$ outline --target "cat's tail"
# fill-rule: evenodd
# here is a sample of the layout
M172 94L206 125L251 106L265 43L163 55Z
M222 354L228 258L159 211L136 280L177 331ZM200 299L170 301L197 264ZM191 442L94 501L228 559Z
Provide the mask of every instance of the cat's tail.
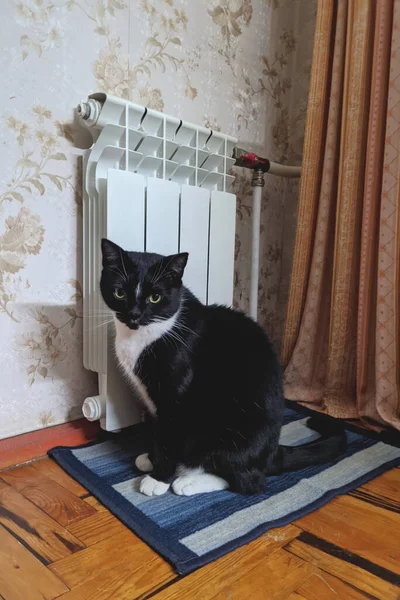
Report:
M327 463L339 457L345 450L347 446L347 442L345 430L342 423L338 420L334 419L327 419L316 416L310 418L307 422L307 426L321 434L321 437L308 443L294 447L281 445L279 446L278 461L278 469L284 471L296 471L311 466Z

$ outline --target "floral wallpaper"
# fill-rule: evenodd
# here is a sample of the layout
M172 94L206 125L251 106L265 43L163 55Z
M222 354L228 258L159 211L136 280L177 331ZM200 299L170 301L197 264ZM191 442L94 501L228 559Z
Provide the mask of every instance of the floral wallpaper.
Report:
M7 0L0 5L3 47L1 58L3 93L0 99L0 117L2 125L0 205L0 367L3 375L0 390L0 438L79 418L83 399L96 391L96 378L82 367L81 208L80 153L91 141L76 125L73 107L93 91L104 91L239 137L241 145L276 160L300 165L315 16L316 0L305 3L300 0L127 0ZM296 216L297 182L269 176L264 190L260 295L260 320L279 346L285 307ZM238 197L235 284L235 306L246 310L248 303L248 281L250 253L251 189L248 173L236 170L235 191Z

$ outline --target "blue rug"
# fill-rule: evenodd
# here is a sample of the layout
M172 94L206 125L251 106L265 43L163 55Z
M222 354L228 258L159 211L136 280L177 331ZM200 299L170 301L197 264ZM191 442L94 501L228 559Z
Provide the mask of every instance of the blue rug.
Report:
M348 446L346 453L339 459L327 464L269 478L265 494L255 496L243 496L227 491L222 491L190 497L176 496L170 491L165 496L149 498L137 492L140 476L134 465L135 456L148 450L148 437L145 425L138 425L106 440L75 448L59 447L50 450L49 454L63 468L95 496L128 527L173 565L180 574L186 574L254 539L271 528L285 525L319 508L337 495L346 493L400 463L400 448L366 436L354 430L347 430ZM281 441L284 445L297 445L316 439L318 435L307 427L305 415L287 408Z

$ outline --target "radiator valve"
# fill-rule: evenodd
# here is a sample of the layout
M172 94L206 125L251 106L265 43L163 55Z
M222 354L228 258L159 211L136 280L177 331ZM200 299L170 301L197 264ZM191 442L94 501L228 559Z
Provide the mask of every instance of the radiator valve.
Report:
M80 119L84 122L87 127L93 127L97 123L102 107L101 103L96 100L90 97L89 99L78 104L77 108L77 112Z
M248 168L248 169L260 171L264 173L269 172L271 164L269 160L261 157L254 153L251 153L247 151L237 147L233 148L233 157L235 160L235 166Z

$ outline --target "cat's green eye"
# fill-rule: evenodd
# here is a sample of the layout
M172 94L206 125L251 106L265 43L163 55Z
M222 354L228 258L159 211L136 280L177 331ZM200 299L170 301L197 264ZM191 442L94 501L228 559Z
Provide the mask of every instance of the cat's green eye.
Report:
M161 300L162 296L159 294L151 294L148 299L150 303L155 304L159 303Z
M114 291L114 297L119 300L121 300L125 298L126 297L126 293L123 289L117 288Z

